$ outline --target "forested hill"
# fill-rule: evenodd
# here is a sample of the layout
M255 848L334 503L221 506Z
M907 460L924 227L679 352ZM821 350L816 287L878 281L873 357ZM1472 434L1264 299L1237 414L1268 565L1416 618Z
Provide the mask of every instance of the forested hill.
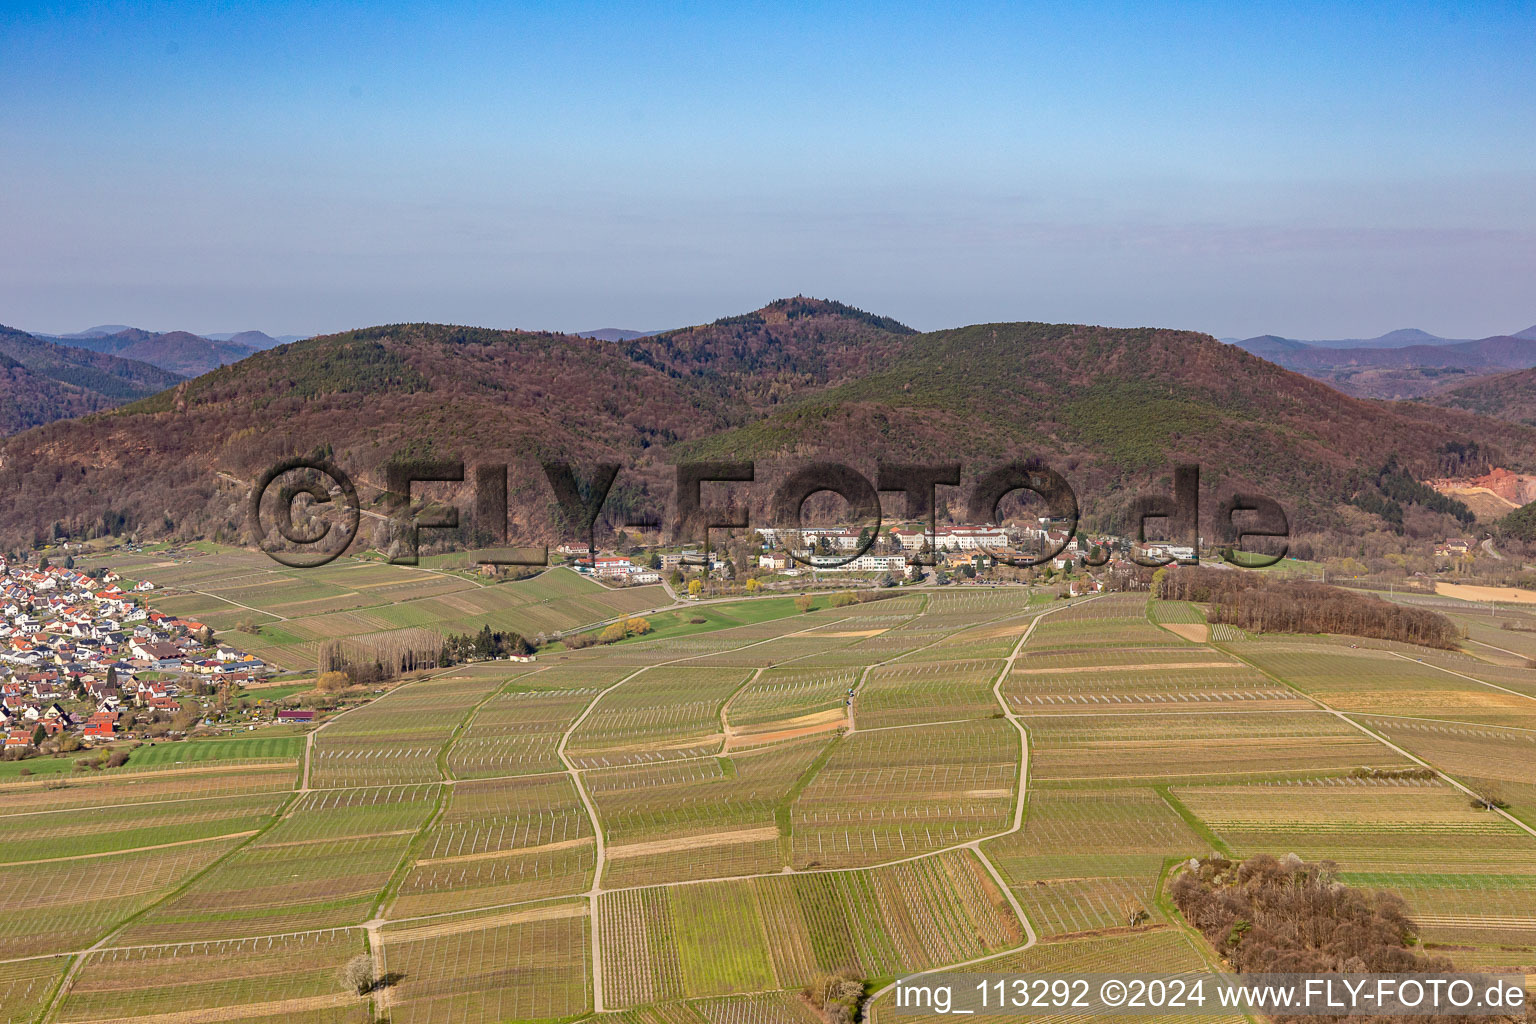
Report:
M1536 369L1525 369L1478 378L1428 395L1421 400L1428 405L1466 410L1527 425L1536 425Z
M106 409L160 391L182 379L177 374L137 361L53 343L0 325L0 434L8 434L46 423Z
M1390 457L1420 477L1436 474L1442 457L1474 446L1516 469L1536 446L1536 430L1463 412L1357 400L1204 335L1181 331L1021 323L988 324L922 334L891 320L835 303L797 297L700 327L618 342L555 334L416 324L377 326L266 350L113 412L31 430L0 445L0 536L8 543L104 527L238 540L244 527L244 489L222 480L251 480L280 457L326 450L358 479L365 501L378 493L381 464L400 455L511 463L513 517L535 535L550 533L550 491L530 468L539 457L623 464L610 509L664 508L671 493L669 465L683 458L837 459L872 472L874 460L962 459L973 472L995 459L1041 455L1074 483L1090 522L1117 525L1137 490L1166 486L1171 463L1201 462L1207 482L1261 489L1286 503L1301 528L1365 530L1371 493Z
M838 302L798 297L780 300L751 313L724 318L713 323L641 337L621 343L631 359L675 376L687 377L721 395L749 403L753 409L765 410L811 389L836 384L885 369L892 357L904 349L903 342L917 331L890 318L874 315Z

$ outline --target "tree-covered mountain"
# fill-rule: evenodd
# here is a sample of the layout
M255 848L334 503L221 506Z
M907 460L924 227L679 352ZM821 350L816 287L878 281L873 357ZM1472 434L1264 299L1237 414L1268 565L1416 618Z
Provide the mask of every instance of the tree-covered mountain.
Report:
M1461 409L1487 416L1536 427L1536 369L1524 369L1481 377L1447 387L1427 395L1421 400L1426 404L1446 408Z
M53 421L104 410L163 390L181 380L179 375L142 362L53 343L0 324L0 369L4 369L0 386L0 433L8 434Z
M1472 447L1518 469L1536 446L1536 430L1459 411L1358 400L1204 335L1180 331L1024 323L987 324L922 334L891 320L835 303L796 297L711 324L618 343L558 334L418 324L390 325L326 336L264 351L112 412L42 427L0 443L0 540L107 528L239 539L245 526L245 485L285 455L325 452L356 478L365 503L377 499L385 462L398 457L458 458L469 464L509 463L512 517L529 538L552 539L553 501L537 460L614 461L624 466L606 510L615 515L666 512L673 464L684 459L760 459L751 499L761 517L777 467L827 457L873 473L875 461L961 460L971 475L1003 459L1041 456L1074 484L1091 524L1123 527L1134 495L1152 487L1166 492L1173 462L1199 462L1208 494L1236 486L1268 493L1287 505L1299 530L1391 529L1365 510L1390 456L1413 480L1438 475L1445 460ZM417 493L452 497L467 512L472 506L467 485L423 485Z
M1068 474L1087 507L1109 526L1124 525L1135 493L1180 461L1201 463L1207 481L1269 493L1287 503L1302 523L1315 529L1342 525L1339 504L1351 504L1391 455L1418 478L1436 475L1445 459L1476 441L1506 462L1536 438L1536 432L1463 414L1437 413L1407 405L1358 400L1200 333L1152 329L1123 330L1076 325L1015 323L978 325L911 337L885 369L803 398L752 423L682 445L679 453L698 458L801 456L827 439L844 438L865 457L987 460L1013 453L1039 455Z
M799 296L777 301L751 313L719 319L713 323L634 338L621 343L630 358L676 377L684 378L732 400L749 402L755 410L769 409L810 389L834 384L884 369L888 358L902 348L903 340L917 332L893 319L872 314L838 302Z

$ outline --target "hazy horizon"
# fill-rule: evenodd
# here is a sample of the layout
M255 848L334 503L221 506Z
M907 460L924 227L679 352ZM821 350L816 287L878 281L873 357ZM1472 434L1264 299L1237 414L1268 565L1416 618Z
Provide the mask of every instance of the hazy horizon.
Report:
M798 292L835 298L925 328L1019 319L1188 328L1224 337L1367 338L1410 325L1444 337L1480 338L1530 325L1529 279L1536 260L1536 96L1528 76L1536 8L1491 4L1464 10L1409 3L1221 10L1135 5L932 8L809 4L786 10L700 10L556 3L520 9L277 4L212 9L55 7L12 10L0 47L0 142L7 155L0 206L8 240L0 260L0 322L53 333L118 322L155 329L324 333L370 324L427 321L557 330L646 329L711 321Z
M0 324L38 336L65 337L107 326L119 326L161 333L184 331L205 337L236 334L251 330L260 331L270 337L311 336L336 332L291 331L275 332L259 326L207 331L192 330L184 326L150 326L143 324L102 323L63 329L44 329L7 322L0 318ZM470 323L448 320L439 322L453 325L503 330L547 330L557 333L582 334L605 330L626 330L655 333L707 323L711 320L692 320L656 327L608 323L594 327L578 327L538 325ZM1293 340L1318 343L1343 340L1372 340L1399 330L1418 329L1415 325L1401 325L1397 327L1348 338L1343 335L1300 339L1290 335L1278 335ZM1222 335L1196 327L1174 324L1109 324L1099 323L1095 326L1124 327L1154 327L1196 331L1209 334L1223 340L1240 340L1279 332L1268 331L1239 338L1229 335ZM1435 335L1448 340L1477 340L1483 337L1506 335L1530 329L1535 323L1519 327L1513 327L1478 336L1459 334ZM951 324L936 325L922 330L938 330L995 321L968 320ZM337 328L343 330L385 325L383 321L353 324L350 328ZM735 313L744 313L786 296L778 296L752 307L736 310ZM843 301L836 296L803 293L815 298ZM882 310L859 307L869 312L885 315ZM1027 319L1020 317L1011 319L1018 322ZM421 321L394 321L399 322L425 322Z

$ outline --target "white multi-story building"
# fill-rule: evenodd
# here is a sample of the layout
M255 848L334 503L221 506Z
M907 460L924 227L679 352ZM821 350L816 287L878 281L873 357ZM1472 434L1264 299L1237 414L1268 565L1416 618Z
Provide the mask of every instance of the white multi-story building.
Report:
M900 554L882 555L866 553L842 565L834 564L841 560L836 556L812 556L810 560L815 568L822 571L906 573L906 557Z
M937 545L942 549L961 550L1002 549L1010 543L1007 531L1000 527L953 527L946 531L940 531Z

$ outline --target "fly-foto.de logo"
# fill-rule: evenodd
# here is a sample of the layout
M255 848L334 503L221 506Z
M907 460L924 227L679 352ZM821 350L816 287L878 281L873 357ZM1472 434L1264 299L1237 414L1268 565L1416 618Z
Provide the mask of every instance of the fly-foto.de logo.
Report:
M669 516L623 510L615 525L640 530L664 529L673 544L702 544L699 562L707 565L711 530L758 529L795 562L816 568L843 567L864 556L877 541L882 521L882 493L904 500L904 521L922 523L929 537L937 534L938 487L964 487L962 507L969 524L1000 524L1003 499L1023 491L1043 504L1037 520L1053 528L1038 532L1044 542L1027 552L981 541L975 549L1002 564L1023 568L1049 563L1079 537L1080 508L1076 492L1066 478L1036 458L1001 462L967 478L960 463L877 463L874 479L845 463L814 461L777 474L771 485L761 482L753 461L701 461L675 465ZM357 540L364 515L387 524L392 539L390 563L417 565L421 530L459 530L461 508L436 500L426 509L411 510L413 484L472 484L474 521L487 550L475 556L481 565L548 566L548 546L503 551L509 540L508 463L476 463L468 474L462 460L396 460L383 465L384 488L374 509L365 510L351 476L329 459L296 457L274 464L257 479L250 494L249 521L258 546L285 567L319 567L339 557ZM1148 522L1159 522L1168 540L1163 555L1131 554L1132 559L1145 567L1197 562L1200 543L1200 466L1187 463L1174 468L1171 492L1137 496L1131 513L1134 542L1146 546ZM1219 500L1215 524L1221 557L1240 568L1263 568L1285 556L1290 521L1279 503L1266 495L1235 490ZM595 530L623 467L613 462L580 467L566 461L542 461L531 475L542 481L566 531L596 553ZM812 556L803 538L814 532L801 521L807 500L824 492L841 497L859 531L857 542L833 556ZM705 504L702 487L711 483L765 488L766 524L752 523L753 501ZM1084 539L1088 567L1107 564L1108 550ZM1266 538L1268 550L1261 554L1242 549L1249 538ZM935 564L926 550L915 557L918 564Z

